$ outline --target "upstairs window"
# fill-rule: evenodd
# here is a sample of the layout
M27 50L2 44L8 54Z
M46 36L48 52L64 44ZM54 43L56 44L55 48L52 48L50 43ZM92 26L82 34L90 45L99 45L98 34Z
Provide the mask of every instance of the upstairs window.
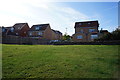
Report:
M79 25L82 25L82 23L79 23Z
M5 32L5 30L6 29L2 28L2 32Z
M95 32L95 29L89 29L89 32Z
M84 37L82 35L78 35L77 38L78 39L82 39Z
M10 27L10 31L13 32L14 30L13 26L11 29Z
M39 30L39 26L37 26L36 25L35 30Z
M87 23L90 24L92 23Z
M32 32L30 32L29 34L31 37L32 33Z

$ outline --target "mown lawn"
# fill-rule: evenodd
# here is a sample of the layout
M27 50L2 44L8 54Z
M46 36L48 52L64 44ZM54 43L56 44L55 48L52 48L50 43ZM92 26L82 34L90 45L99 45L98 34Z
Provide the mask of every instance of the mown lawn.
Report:
M2 64L3 70L2 74L3 78L114 78L117 70L118 60L117 62L118 52L118 45L63 45L59 46L51 45L5 45L5 43L2 47Z

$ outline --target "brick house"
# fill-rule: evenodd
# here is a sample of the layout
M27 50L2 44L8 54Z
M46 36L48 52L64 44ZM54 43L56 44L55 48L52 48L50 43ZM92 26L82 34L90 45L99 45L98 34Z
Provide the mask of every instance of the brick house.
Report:
M52 30L49 24L40 24L36 25L33 25L28 32L28 36L32 38L42 39L53 40L57 39L61 39L61 33L56 33L59 31ZM60 35L59 36L59 34L60 34Z
M102 28L99 32L99 37L103 37L101 36L105 35L109 33L108 30L102 30Z
M5 36L11 35L16 36L15 31L14 33L14 28L12 27L2 27L2 34L3 38Z
M54 30L52 29L53 32L52 33L53 39L51 40L62 40L62 33L60 31Z
M75 34L72 35L72 40L76 42L87 42L92 41L96 38L98 37L98 33L99 33L98 29L99 25L98 21L85 21L83 22L76 22L74 27L75 29Z
M16 36L26 37L29 29L29 27L28 23L16 23L13 27L14 33L15 31Z
M29 27L27 23L17 23L13 26L9 27L2 27L2 36L9 36L7 35L17 36L26 37L27 36L27 32L29 29Z

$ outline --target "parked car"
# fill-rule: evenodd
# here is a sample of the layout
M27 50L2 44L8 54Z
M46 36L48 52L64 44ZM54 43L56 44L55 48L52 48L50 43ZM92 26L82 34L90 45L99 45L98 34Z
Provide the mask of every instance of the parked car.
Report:
M61 40L50 40L50 43L59 42L61 42Z

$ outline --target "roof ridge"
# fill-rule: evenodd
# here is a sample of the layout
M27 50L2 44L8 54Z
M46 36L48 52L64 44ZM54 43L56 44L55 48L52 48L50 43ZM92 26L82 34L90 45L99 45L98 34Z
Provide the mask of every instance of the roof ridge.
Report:
M77 23L88 22L98 22L98 20L93 20L95 21L86 21L74 22Z
M49 23L47 24L38 24L32 26L41 25L49 25Z

